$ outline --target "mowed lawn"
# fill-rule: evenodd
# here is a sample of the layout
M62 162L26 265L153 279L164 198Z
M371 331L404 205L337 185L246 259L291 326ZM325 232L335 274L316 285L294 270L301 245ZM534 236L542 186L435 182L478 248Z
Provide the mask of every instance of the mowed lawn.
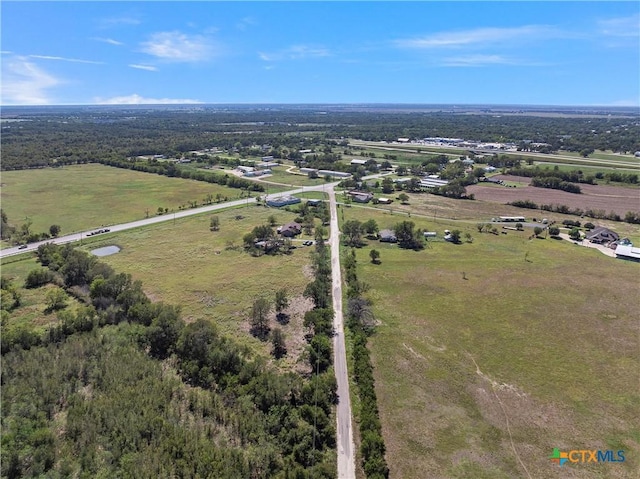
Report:
M31 232L48 232L50 224L59 224L62 228L62 235L106 225L132 221L155 215L159 207L178 210L181 205L187 205L189 201L197 201L199 205L208 194L225 196L230 199L239 197L240 190L213 184L128 170L96 164L3 172L1 189L2 207L8 216L9 222L18 227L24 223L27 217L33 222Z
M477 232L473 225L437 223L423 218L410 218L421 228L438 231L458 228L473 235L473 242L456 245L437 240L418 253L373 241L357 251L359 278L369 284L379 328L370 340L378 400L391 477L406 478L444 477L467 478L555 477L596 478L637 477L640 451L640 361L638 291L640 267L567 242L549 239L528 240L531 230L497 235ZM548 459L555 447L565 452L574 449L625 450L625 463L565 465L561 468ZM345 208L345 220L375 218L381 228L389 227L404 217L352 208ZM374 248L381 252L381 265L370 264L369 251Z

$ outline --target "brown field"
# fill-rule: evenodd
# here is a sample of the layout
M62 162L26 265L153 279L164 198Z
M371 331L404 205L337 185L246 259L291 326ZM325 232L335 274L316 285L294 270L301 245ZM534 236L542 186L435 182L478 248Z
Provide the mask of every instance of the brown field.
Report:
M640 211L640 189L605 185L586 185L581 184L582 194L575 194L557 190L527 186L512 188L496 185L478 185L467 186L467 192L475 195L476 199L505 204L515 200L529 200L539 205L544 204L551 204L566 205L572 208L603 210L607 213L612 211L622 216L631 211L635 212ZM524 178L499 174L496 178L511 182L528 183L529 178Z

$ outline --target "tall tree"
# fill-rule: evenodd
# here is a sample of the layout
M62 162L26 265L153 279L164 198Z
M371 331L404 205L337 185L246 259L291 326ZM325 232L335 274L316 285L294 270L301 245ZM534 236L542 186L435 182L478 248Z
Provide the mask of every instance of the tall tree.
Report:
M276 293L276 298L274 304L276 311L277 317L279 322L284 322L287 316L284 311L289 305L289 299L287 296L287 289L279 289Z
M345 244L348 246L356 247L361 245L362 225L360 221L356 220L349 220L343 224L343 232L345 236Z
M276 327L272 333L272 347L273 345L272 353L275 358L279 359L285 355L286 355L287 351L284 335L280 328Z
M260 297L254 301L252 308L251 321L252 331L254 335L263 340L265 339L269 331L269 326L268 315L271 310L272 305L268 299L263 297Z

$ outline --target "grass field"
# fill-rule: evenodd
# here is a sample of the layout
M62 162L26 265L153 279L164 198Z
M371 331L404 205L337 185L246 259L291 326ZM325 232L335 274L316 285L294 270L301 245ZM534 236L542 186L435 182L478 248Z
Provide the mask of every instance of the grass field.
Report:
M377 398L392 477L413 478L433 477L480 478L538 477L610 478L637 477L640 436L638 373L640 369L637 297L639 265L606 257L599 252L552 239L529 239L530 231L502 235L480 234L470 225L434 221L411 215L417 226L440 233L446 228L472 232L474 242L455 245L441 241L430 242L426 250L415 252L375 242L357 251L360 279L370 284L370 293L380 325L370 342L375 370ZM562 449L624 449L627 459L626 463L565 466L560 469L548 459L554 447ZM345 220L375 218L381 228L392 226L400 216L355 208L344 208ZM381 253L381 265L372 265L368 253L373 246Z
M199 205L209 193L214 197L218 194L231 198L239 197L240 190L203 182L167 177L95 164L84 165L32 170L10 171L3 172L1 189L2 207L8 216L10 223L19 227L27 217L33 222L31 230L35 232L48 231L50 225L57 224L62 227L62 234L113 224L145 218L146 214L153 216L159 207L178 210L181 205L185 205L190 201L198 201Z
M309 281L308 270L311 248L299 246L291 255L252 257L242 250L242 237L256 226L265 223L270 215L274 215L280 224L291 221L297 216L293 213L261 207L253 206L216 213L220 220L220 230L214 233L209 230L211 214L197 216L144 228L110 235L81 246L86 251L115 243L123 249L120 253L101 258L120 272L130 273L136 279L142 280L145 291L151 299L181 306L184 319L189 322L202 318L214 322L221 331L268 357L271 349L270 342L262 343L249 334L248 318L254 300L262 294L272 300L277 289L286 288L292 303L290 307L291 319L289 324L282 326L290 353L280 362L287 367L306 368L303 355L304 346L302 322L304 311L312 306L301 294ZM2 273L15 278L16 284L22 284L29 271L38 266L33 258L22 261L3 262ZM28 312L30 318L40 324L56 316L35 316L26 310L18 310L14 321L24 321ZM241 220L234 219L238 215L244 216ZM272 328L278 325L272 319Z

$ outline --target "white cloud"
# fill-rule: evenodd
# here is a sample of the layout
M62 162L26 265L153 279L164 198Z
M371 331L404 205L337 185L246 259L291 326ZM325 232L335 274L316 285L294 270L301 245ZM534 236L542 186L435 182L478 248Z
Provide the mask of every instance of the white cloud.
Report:
M247 29L249 27L257 24L258 23L254 18L250 17L245 17L240 20L240 21L236 23L236 28L243 31Z
M94 99L96 104L107 104L111 105L120 104L128 105L151 104L192 104L203 103L198 100L190 99L181 99L159 98L146 98L136 94L131 94L133 95L114 97L105 99L99 97Z
M276 52L269 53L261 52L258 53L260 59L264 61L301 60L299 59L317 58L328 57L332 55L328 49L321 47L315 47L304 45L295 45L286 49Z
M598 21L598 25L600 33L607 36L620 37L636 37L640 36L640 14L636 14L631 16L605 19Z
M135 69L139 69L149 71L158 71L158 68L154 66L149 65L133 64L129 64L128 66Z
M125 44L124 43L110 38L107 38L95 37L91 39L93 40L113 45L117 46L121 46Z
M104 62L87 60L78 59L55 56L43 55L27 55L31 58L48 60L61 61L77 63L94 64L104 64Z
M122 16L120 17L115 17L105 18L99 21L99 25L103 28L107 28L121 26L128 26L126 25L133 26L138 25L142 22L136 18L128 16Z
M48 73L26 58L27 57L15 56L3 62L2 67L1 104L6 105L42 105L52 103L49 90L54 87L62 83L59 79Z
M176 31L171 32L161 32L152 34L149 40L141 44L141 51L148 54L167 61L178 62L196 62L205 61L213 57L217 52L210 38L200 35L189 35Z
M466 55L462 56L445 58L441 63L443 66L458 67L477 67L501 65L518 65L522 66L526 65L533 66L534 64L496 54L474 54L472 55Z
M526 26L503 28L481 28L462 31L442 32L415 38L399 39L394 42L397 47L404 48L425 49L450 48L476 46L485 46L489 44L501 43L511 41L518 39L542 39L560 35L560 33L550 26L540 25L524 25Z

